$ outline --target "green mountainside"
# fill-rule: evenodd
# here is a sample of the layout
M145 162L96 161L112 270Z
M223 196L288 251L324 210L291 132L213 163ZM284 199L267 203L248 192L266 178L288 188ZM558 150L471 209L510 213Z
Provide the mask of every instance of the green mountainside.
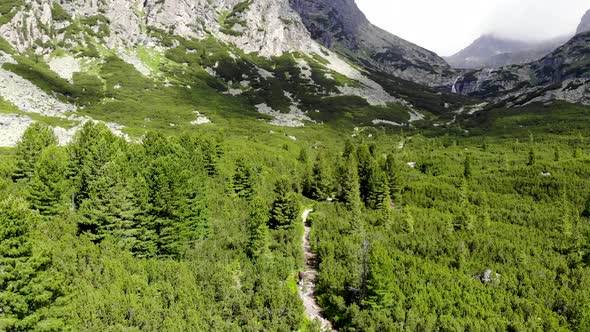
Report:
M590 323L590 109L585 103L587 34L580 34L543 61L497 72L527 88L503 90L477 72L455 72L435 55L385 33L382 41L393 42L381 59L359 33L376 29L362 16L356 26L346 15L353 1L224 0L0 1L0 331L325 331L325 317L336 331L589 331ZM445 74L444 83L424 84L425 73ZM559 85L581 83L563 93L548 93ZM331 25L321 25L323 16L340 19ZM326 43L320 36L330 36L336 43Z

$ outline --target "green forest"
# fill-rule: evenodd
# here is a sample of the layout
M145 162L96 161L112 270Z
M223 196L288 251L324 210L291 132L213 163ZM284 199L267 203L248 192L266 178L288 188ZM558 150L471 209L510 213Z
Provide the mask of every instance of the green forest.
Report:
M486 135L470 135L410 128L406 131L371 128L334 128L320 125L274 132L266 124L233 130L211 126L172 135L150 130L134 143L115 136L104 125L87 122L68 146L59 146L51 129L39 123L29 127L16 148L0 149L0 331L319 331L319 325L306 319L297 289L298 273L303 267L302 210L314 208L310 216L312 249L318 256L317 298L326 316L338 331L590 331L590 155L587 132L562 126L562 132L526 131L505 134L506 125L494 125L492 110L477 128L489 128Z

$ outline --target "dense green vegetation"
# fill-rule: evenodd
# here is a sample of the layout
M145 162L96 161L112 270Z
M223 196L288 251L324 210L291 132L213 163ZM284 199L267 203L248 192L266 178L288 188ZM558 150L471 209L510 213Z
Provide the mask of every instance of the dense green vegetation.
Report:
M265 168L254 170L251 165L236 167L224 154L224 143L209 135L186 135L168 138L156 132L147 132L141 144L130 144L112 135L106 127L87 123L69 147L56 147L52 132L40 124L31 126L16 149L2 157L0 187L2 194L0 214L0 286L0 329L8 331L41 330L195 330L266 330L289 331L302 327L302 308L295 290L294 272L302 259L298 241L302 226L297 224L300 204L291 180L278 181L276 193L263 187L262 179L280 178L275 171L270 177L261 174L272 170ZM249 195L243 195L237 179L249 181ZM287 161L282 157L268 162L281 165ZM245 168L252 168L250 175L245 174Z
M181 131L170 137L154 131L147 132L140 143L127 143L100 125L87 124L68 147L56 147L53 134L41 125L31 126L16 149L0 151L0 207L0 261L3 267L0 324L2 330L162 330L273 331L314 330L304 317L295 286L297 273L302 264L300 214L303 206L312 206L312 244L318 255L317 295L327 317L342 331L530 331L586 331L590 322L590 165L587 128L555 125L563 130L545 134L544 123L534 121L533 107L514 115L508 110L493 110L468 122L466 118L444 128L397 133L371 128L332 130L328 125L286 130L284 134L269 133L269 125L247 120L230 131L221 125L203 127L196 133ZM567 120L566 114L588 115L586 108L557 104L550 116ZM471 129L472 134L453 135L461 125ZM486 136L475 135L477 126L490 130ZM519 116L520 122L506 122L508 116Z

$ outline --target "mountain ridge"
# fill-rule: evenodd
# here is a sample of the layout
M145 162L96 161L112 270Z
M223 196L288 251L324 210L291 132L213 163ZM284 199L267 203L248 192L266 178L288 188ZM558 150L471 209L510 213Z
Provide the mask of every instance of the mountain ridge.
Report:
M537 60L548 54L569 40L572 36L564 36L542 41L528 41L504 38L496 36L492 34L487 34L478 38L466 48L451 56L443 58L455 68L471 69L494 68L516 64L523 64Z

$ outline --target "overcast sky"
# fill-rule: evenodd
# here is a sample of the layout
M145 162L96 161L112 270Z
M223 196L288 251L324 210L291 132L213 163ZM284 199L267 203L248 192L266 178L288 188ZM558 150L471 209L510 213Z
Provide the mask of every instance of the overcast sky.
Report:
M433 51L443 56L451 55L466 47L474 40L484 33L491 33L516 39L547 39L574 32L582 16L590 7L590 0L355 0L360 8L374 24L396 35Z

